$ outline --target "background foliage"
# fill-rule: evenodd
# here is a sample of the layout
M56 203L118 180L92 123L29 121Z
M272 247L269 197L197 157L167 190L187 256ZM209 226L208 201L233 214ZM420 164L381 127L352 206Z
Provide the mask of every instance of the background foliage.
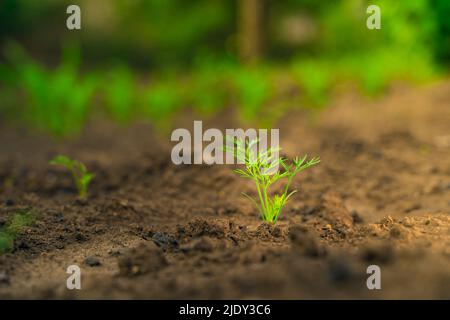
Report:
M68 31L65 26L67 1L45 0L40 1L4 0L0 3L0 38L1 42L0 89L2 119L23 121L59 136L76 133L90 117L106 116L123 125L137 119L149 119L160 129L169 129L171 120L186 108L206 117L230 106L235 108L241 121L269 125L289 109L299 107L318 108L326 105L337 84L353 83L368 97L380 95L393 81L426 82L445 73L450 59L450 4L445 0L388 1L380 0L373 2L381 7L383 29L374 31L366 28L368 0L314 1L310 0L260 1L265 13L261 29L264 46L257 61L249 63L240 59L239 50L241 11L238 1L220 0L214 1L200 0L193 2L178 0L123 0L69 1L82 7L82 31Z

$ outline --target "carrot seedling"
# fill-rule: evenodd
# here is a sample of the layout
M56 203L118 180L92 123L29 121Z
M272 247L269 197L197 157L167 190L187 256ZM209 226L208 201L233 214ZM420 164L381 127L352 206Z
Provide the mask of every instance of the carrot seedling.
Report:
M59 155L49 162L53 165L59 165L64 167L71 171L78 193L80 199L85 199L87 196L88 187L91 181L95 175L87 170L86 166L82 163L76 160L73 160L63 155Z
M225 152L230 153L236 158L237 162L244 165L244 169L235 169L234 171L242 177L252 180L255 184L257 193L257 198L252 197L247 194L243 193L243 195L252 201L257 208L263 221L275 224L277 221L284 206L290 198L297 190L289 192L289 188L295 176L302 171L319 163L319 157L308 160L306 155L302 158L295 157L292 161L277 155L281 148L269 148L262 152L256 152L257 140L249 141L238 139L232 139L230 144L224 147ZM271 196L269 193L269 187L282 179L288 179L283 189L283 193ZM282 171L276 169L281 165Z

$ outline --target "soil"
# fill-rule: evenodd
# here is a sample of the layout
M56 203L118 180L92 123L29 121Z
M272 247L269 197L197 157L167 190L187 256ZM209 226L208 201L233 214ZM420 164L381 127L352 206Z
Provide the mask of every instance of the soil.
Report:
M293 112L279 121L281 144L286 155L320 155L322 162L296 178L293 187L300 190L286 206L276 226L262 223L256 211L240 192L254 193L251 184L235 175L229 165L173 165L170 159L171 144L168 134L156 135L149 124L139 123L127 128L104 122L89 125L80 137L62 141L54 140L33 131L2 123L0 130L0 223L19 209L30 208L38 212L38 220L16 239L13 252L0 256L0 298L153 298L162 299L257 298L292 299L315 298L450 298L450 81L443 81L419 88L402 85L393 86L385 96L372 101L350 92L339 94L328 107L319 113ZM87 201L78 201L69 173L47 164L50 159L60 153L79 159L96 175ZM74 264L81 267L82 290L66 289L67 267ZM368 265L380 265L382 290L369 290L366 285ZM233 128L237 126L228 112L204 122L204 127ZM186 116L177 126L191 128L194 118Z

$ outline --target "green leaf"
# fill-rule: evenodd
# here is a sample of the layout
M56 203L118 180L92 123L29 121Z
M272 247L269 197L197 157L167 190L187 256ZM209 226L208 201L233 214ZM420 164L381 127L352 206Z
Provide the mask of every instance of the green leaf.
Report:
M55 165L61 165L69 169L73 167L73 160L63 155L59 155L50 161L50 164Z
M59 155L52 160L49 164L57 165L61 165L65 167L71 171L74 181L79 193L80 198L85 198L87 193L88 186L91 181L95 175L89 172L84 164L78 161L69 158L63 155Z
M95 176L95 175L91 173L88 173L86 174L81 177L81 181L82 185L87 187L91 181Z

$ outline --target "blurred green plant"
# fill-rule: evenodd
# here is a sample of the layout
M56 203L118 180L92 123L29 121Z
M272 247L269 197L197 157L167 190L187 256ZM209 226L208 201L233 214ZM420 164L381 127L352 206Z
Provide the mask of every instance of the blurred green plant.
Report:
M122 65L113 68L104 82L103 87L105 101L105 105L108 115L115 121L121 124L129 123L136 114L136 84L132 72L126 66Z
M436 23L436 34L433 40L433 46L435 49L434 53L437 58L439 62L444 63L447 68L450 64L450 21L449 17L450 9L450 1L446 0L431 0L429 5L433 8L432 13L433 17L432 21Z
M348 58L342 62L342 67L347 69L350 73L350 77L360 86L363 92L371 98L380 94L394 81L400 81L398 80L420 83L433 79L438 74L426 54L421 52L415 52L407 53L400 51L387 48L382 48L369 54Z
M31 210L23 210L13 214L9 219L8 219L3 227L0 227L0 255L9 252L13 250L14 246L14 240L23 232L24 228L31 226L36 221L37 215L35 211Z
M330 64L326 61L307 59L301 60L293 64L292 73L301 91L301 99L304 106L319 107L323 106L328 100L328 96L333 80L331 71L332 69Z
M258 117L266 104L269 100L273 91L270 78L266 70L262 70L262 68L241 67L234 70L232 75L232 79L235 92L235 97L237 101L239 113L244 121L253 121L258 120Z
M155 82L145 89L142 95L141 111L144 117L151 120L153 125L155 125L156 129L160 131L165 132L169 130L174 116L181 108L183 100L183 91L179 83L174 80L168 80L164 81L160 80L160 81Z
M201 115L211 115L219 111L230 102L230 87L226 79L227 69L220 66L215 68L210 66L205 67L200 67L197 72L194 72L189 82L190 84L189 89L186 90L187 94L186 99L195 111Z
M11 65L1 67L7 70L6 83L13 86L15 90L15 106L18 110L17 114L22 115L29 123L47 131L56 136L62 136L73 133L79 130L85 122L88 115L90 102L97 84L97 78L91 74L80 77L78 73L78 67L80 58L78 48L68 46L64 50L61 63L56 69L51 71L46 69L29 58L18 44L11 44L6 52Z
M55 165L61 166L67 169L71 172L75 185L78 191L79 198L83 200L87 198L88 187L90 183L95 176L94 174L88 171L86 167L81 161L73 160L66 156L62 155L59 155L50 161L50 164Z
M75 47L67 47L57 69L46 68L30 59L16 46L7 52L8 64L0 65L0 94L2 101L0 110L3 114L23 119L58 136L70 134L80 129L90 114L92 98L98 93L110 118L124 125L140 117L148 119L159 129L168 130L175 116L188 108L203 116L213 115L229 105L235 106L237 117L244 122L262 126L271 126L280 115L299 104L304 107L316 108L326 105L335 86L347 82L354 83L368 97L377 97L395 80L419 83L431 80L444 68L434 58L448 59L450 46L448 14L449 2L445 0L377 1L382 13L381 30L369 30L365 27L367 0L305 1L288 0L281 2L267 2L268 28L263 36L268 47L266 58L257 65L247 66L236 63L235 50L237 36L234 29L239 17L236 3L223 0L214 2L203 0L193 5L180 0L141 0L133 1L119 0L111 4L109 14L91 23L108 24L100 33L88 33L81 40L84 56L101 70L104 66L93 58L93 54L104 58L105 52L119 62L101 78L94 72L80 74L80 53ZM25 0L7 0L0 8L6 8L22 21L33 15L38 6ZM282 36L271 42L285 21L289 22L288 36L295 36L295 26L308 33L298 45L283 43ZM39 13L39 21L62 4L49 0L44 0ZM150 65L152 83L141 85L140 79L146 77ZM98 39L107 39L108 35L114 38L113 44ZM283 81L289 77L288 87ZM15 23L14 32L20 31Z
M139 0L135 1L119 0L114 5L116 12L120 12L120 23L126 26L126 35L119 30L113 35L127 38L124 42L133 44L142 50L146 48L149 53L146 58L154 64L174 67L190 63L205 49L218 51L224 47L223 39L233 32L233 10L234 4L226 0L219 0L215 1L201 0L194 2L187 2L183 0Z

